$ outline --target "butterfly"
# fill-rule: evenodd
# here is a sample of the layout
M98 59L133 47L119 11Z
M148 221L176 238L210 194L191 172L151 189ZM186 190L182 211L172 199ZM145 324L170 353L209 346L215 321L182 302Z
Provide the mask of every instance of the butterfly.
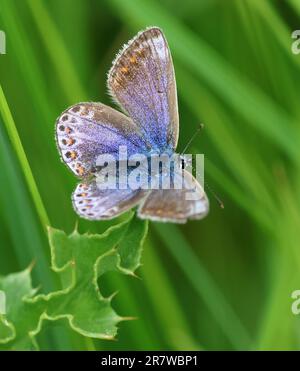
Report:
M97 171L96 160L99 155L107 153L117 156L119 146L127 146L128 156L140 153L150 156L153 152L174 154L177 145L179 132L179 122L175 74L170 50L166 39L161 29L157 27L151 27L138 33L117 55L108 74L107 84L110 94L124 113L103 104L90 102L75 104L64 111L56 121L56 141L62 160L76 176L82 179L72 194L73 207L79 216L92 220L103 220L113 218L138 205L137 213L140 218L166 222L184 223L189 219L201 219L209 212L209 201L200 183L186 170L182 169L184 173L184 186L180 189L99 189L95 175ZM193 186L198 198L190 200L186 198L187 193Z

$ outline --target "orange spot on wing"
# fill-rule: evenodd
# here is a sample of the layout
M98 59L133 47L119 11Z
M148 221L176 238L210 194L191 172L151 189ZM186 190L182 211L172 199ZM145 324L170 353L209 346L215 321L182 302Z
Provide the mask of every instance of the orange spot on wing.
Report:
M75 140L72 138L68 138L67 143L69 146L75 143Z
M128 72L128 68L126 67L122 67L121 69L121 73L122 72L125 74L129 73Z
M74 151L72 151L70 155L71 159L73 160L77 158L77 153Z
M78 166L76 172L80 175L78 176L82 176L84 174L85 170L82 166Z
M135 56L131 56L130 59L131 64L132 63L136 63L137 61L136 57Z

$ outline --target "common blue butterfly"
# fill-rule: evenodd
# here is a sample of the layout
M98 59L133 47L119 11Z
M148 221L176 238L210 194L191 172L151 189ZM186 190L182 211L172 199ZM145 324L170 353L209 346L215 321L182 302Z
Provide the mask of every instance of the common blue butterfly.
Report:
M184 174L184 185L182 189L101 189L97 186L96 177L97 170L96 161L99 155L107 153L117 156L120 146L126 146L129 156L140 152L148 156L153 153L167 153L171 156L175 151L178 141L179 123L176 84L173 64L169 48L163 32L158 27L151 27L139 33L119 52L108 74L108 86L110 93L116 102L123 110L125 114L103 104L90 102L76 104L64 111L56 121L56 135L57 145L62 159L75 175L83 179L77 186L72 196L72 200L75 211L82 217L92 220L103 220L113 218L139 204L138 217L146 219L182 223L190 219L201 219L208 213L209 203L202 187L188 171L181 169ZM187 193L192 187L197 195L196 199L187 199Z

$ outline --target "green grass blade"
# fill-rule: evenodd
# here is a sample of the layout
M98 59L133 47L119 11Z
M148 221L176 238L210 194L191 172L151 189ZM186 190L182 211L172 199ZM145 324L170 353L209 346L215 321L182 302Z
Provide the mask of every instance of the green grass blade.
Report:
M61 87L69 101L73 102L74 98L78 101L83 100L85 96L78 77L71 59L64 46L64 44L59 34L42 1L38 0L27 0L27 3L40 34L43 39L45 46L61 82ZM67 80L67 85L63 82Z
M144 262L142 269L143 277L147 290L152 298L152 302L158 315L159 320L168 344L175 350L198 350L204 348L198 343L190 336L191 330L187 321L183 313L177 298L175 296L174 290L171 286L171 283L166 274L155 250L154 244L149 241L145 243ZM157 298L157 287L159 287L160 299Z
M29 164L19 136L12 116L8 105L3 91L0 84L0 112L5 126L13 147L16 153L25 178L39 217L42 225L45 230L50 223L40 195Z
M214 316L216 321L220 326L232 344L237 349L249 349L252 345L252 341L247 331L238 317L229 304L208 273L205 268L193 253L184 237L174 225L166 225L156 224L155 229L164 243L183 271L196 291L200 296Z

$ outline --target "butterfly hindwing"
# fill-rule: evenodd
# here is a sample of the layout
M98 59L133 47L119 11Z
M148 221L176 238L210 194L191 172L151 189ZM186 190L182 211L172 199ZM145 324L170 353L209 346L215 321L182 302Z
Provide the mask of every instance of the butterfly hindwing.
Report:
M184 176L183 185L182 189L164 189L152 190L140 206L138 212L139 217L156 221L179 223L184 223L189 219L201 219L206 216L209 210L209 203L206 195L202 187L196 179L187 171L183 170ZM178 177L181 177L181 174L177 174Z
M121 214L135 206L147 195L147 191L139 190L132 190L128 188L123 190L117 189L100 189L97 184L95 178L78 184L72 196L73 206L78 215L86 219L95 220L105 220L113 218Z

